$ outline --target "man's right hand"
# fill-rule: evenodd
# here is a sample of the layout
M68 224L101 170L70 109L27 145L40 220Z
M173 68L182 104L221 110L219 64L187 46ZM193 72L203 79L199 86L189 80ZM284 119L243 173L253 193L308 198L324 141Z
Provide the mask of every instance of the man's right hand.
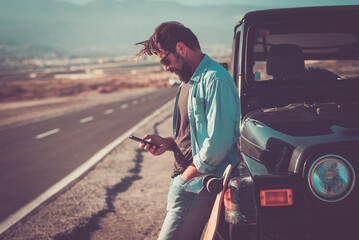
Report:
M170 137L164 138L157 135L147 135L143 137L143 140L145 140L149 142L152 142L160 146L161 147L156 147L155 145L147 144L141 142L140 145L140 147L148 151L152 154L156 156L160 155L167 151L173 151L173 147L174 141L172 137Z

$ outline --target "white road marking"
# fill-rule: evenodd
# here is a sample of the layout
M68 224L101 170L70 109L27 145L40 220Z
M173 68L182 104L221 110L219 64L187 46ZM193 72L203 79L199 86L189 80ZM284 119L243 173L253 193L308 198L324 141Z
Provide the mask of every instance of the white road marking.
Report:
M52 130L36 135L38 136L34 137L37 139L40 139L51 135L56 133L60 131L61 130L57 128Z
M147 101L146 100L146 98L144 97L140 100L143 102Z
M107 115L112 113L115 111L113 109L109 109L105 111L105 112L103 113Z
M78 121L83 124L84 123L86 123L93 120L94 118L91 116L84 118Z
M44 192L35 199L27 204L0 223L0 235L27 215L43 203L66 187L66 186L74 181L79 178L100 161L109 153L119 145L119 144L128 139L129 136L149 122L158 115L173 105L173 101L172 99L160 108L145 118L140 122L98 152L79 167Z
M139 101L137 100L135 100L131 102L133 103L131 104L135 105L139 103Z
M124 109L128 108L128 104L122 104L124 105L120 105L122 106L119 108Z

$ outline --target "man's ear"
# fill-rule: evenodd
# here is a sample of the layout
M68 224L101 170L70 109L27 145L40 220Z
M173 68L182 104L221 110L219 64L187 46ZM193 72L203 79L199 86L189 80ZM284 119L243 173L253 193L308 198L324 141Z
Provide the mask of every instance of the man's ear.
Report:
M184 56L187 52L188 48L187 47L183 42L178 42L176 45L176 49L178 53L182 56Z

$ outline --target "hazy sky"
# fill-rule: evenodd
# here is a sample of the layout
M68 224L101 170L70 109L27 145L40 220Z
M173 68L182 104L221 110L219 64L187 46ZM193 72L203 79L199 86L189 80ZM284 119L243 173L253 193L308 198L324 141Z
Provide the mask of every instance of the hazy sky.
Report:
M98 54L126 54L130 51L134 51L133 43L146 39L152 34L154 28L162 22L169 21L179 21L194 31L200 40L203 47L209 51L226 52L232 46L233 29L247 11L280 8L312 6L359 4L359 0L50 0L35 1L31 0L19 0L27 3L25 9L19 4L13 4L13 0L0 0L8 9L0 7L0 17L4 20L0 22L0 55L2 44L21 46L27 46L32 44L44 52L55 50L80 54L92 52ZM91 7L85 8L60 4L54 4L54 1L64 1L79 4L84 4L94 1L108 2L113 1L127 1L126 8L119 4L101 4L95 8ZM163 2L170 3L178 3L186 6L176 8L176 4L164 4L163 8L158 5ZM203 8L198 5L212 5L212 7ZM217 5L227 5L218 11ZM151 1L157 9L151 9ZM28 48L30 53L35 50Z
M244 5L242 4L249 5L255 5L281 7L293 7L310 6L333 5L354 5L359 4L359 0L160 0L160 1L175 2L182 3L180 4L195 5L207 4L214 5L233 4ZM85 4L94 0L58 0L61 1L66 1L78 4ZM159 0L144 0L147 1L157 1ZM133 0L127 0L130 1L135 1Z

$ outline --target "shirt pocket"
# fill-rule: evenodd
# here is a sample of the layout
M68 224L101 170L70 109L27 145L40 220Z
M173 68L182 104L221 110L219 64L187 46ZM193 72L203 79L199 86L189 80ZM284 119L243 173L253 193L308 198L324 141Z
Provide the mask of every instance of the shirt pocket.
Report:
M194 118L196 123L204 122L206 120L205 115L205 99L203 98L193 98L193 108Z

